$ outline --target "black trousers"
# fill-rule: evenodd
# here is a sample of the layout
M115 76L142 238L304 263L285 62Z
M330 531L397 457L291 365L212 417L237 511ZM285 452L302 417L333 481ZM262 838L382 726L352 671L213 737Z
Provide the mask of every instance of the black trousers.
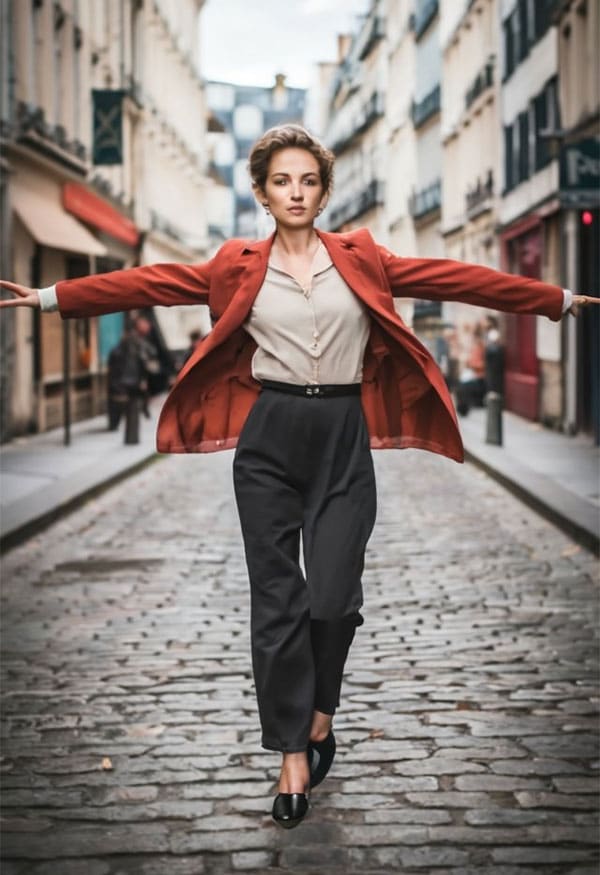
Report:
M234 483L250 581L252 658L264 748L288 752L306 750L314 709L333 715L338 704L344 664L357 626L361 625L362 584L365 548L375 522L376 504L375 480L367 430L359 396L306 398L263 389L242 430L234 458ZM299 565L301 534L306 577Z

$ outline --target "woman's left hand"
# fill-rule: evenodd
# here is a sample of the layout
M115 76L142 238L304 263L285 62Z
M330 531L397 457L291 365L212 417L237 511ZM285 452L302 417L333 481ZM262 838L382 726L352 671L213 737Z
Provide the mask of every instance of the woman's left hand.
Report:
M600 304L600 298L596 297L575 294L573 297L571 306L567 312L574 316L578 316L582 308L592 304Z

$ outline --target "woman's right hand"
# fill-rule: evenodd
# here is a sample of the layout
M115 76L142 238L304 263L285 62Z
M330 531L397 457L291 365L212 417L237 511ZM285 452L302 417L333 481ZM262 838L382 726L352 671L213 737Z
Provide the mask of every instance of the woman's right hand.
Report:
M10 281L0 280L0 287L6 289L12 293L15 297L11 299L4 299L0 300L0 308L5 307L10 307L25 306L33 308L40 308L40 301L37 289L33 289Z

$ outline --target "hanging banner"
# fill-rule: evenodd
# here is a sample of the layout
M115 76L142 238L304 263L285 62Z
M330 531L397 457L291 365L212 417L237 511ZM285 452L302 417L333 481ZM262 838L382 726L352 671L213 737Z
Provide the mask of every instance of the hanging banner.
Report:
M118 165L123 163L122 132L122 102L125 90L100 90L92 89L93 107L93 165Z

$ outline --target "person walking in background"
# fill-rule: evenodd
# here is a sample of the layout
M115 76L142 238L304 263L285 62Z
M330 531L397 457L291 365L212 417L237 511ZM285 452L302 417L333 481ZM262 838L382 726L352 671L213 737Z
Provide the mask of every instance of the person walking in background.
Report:
M127 326L119 343L110 352L107 363L107 398L108 428L112 431L116 430L129 405L134 400L139 405L146 418L151 416L148 408L149 394L149 376L158 372L160 365L155 348L148 338L151 323L143 317L138 317L133 324Z
M395 311L393 296L463 302L495 309L545 315L554 320L596 300L571 293L554 285L444 259L399 257L376 243L365 228L341 234L321 232L313 224L327 203L333 180L334 155L300 125L284 125L267 131L251 150L249 168L257 200L275 221L275 232L263 241L230 240L207 262L200 264L158 264L62 282L42 291L7 282L2 284L16 296L1 305L58 308L64 319L157 305L209 304L215 326L186 362L161 412L157 440L160 452L208 452L234 448L234 484L250 581L252 657L263 747L282 753L281 773L272 811L275 822L287 828L299 825L309 808L308 792L326 777L337 747L331 724L339 702L344 665L357 628L363 623L361 579L366 546L376 517L376 489L370 449L418 447L462 462L463 449L451 396L438 366ZM301 535L306 576L298 562Z
M485 374L485 332L483 322L478 322L470 331L470 340L467 358L456 386L456 409L460 416L466 416L472 406L482 406L486 391Z
M122 417L126 416L132 405L141 410L148 416L147 403L148 382L144 359L140 347L139 338L135 326L129 326L125 331L121 340L111 353L108 360L108 402L109 430L117 430Z
M501 339L498 320L495 316L487 315L485 322L486 327L485 338L485 372L486 392L493 392L503 396L504 393L504 348Z

